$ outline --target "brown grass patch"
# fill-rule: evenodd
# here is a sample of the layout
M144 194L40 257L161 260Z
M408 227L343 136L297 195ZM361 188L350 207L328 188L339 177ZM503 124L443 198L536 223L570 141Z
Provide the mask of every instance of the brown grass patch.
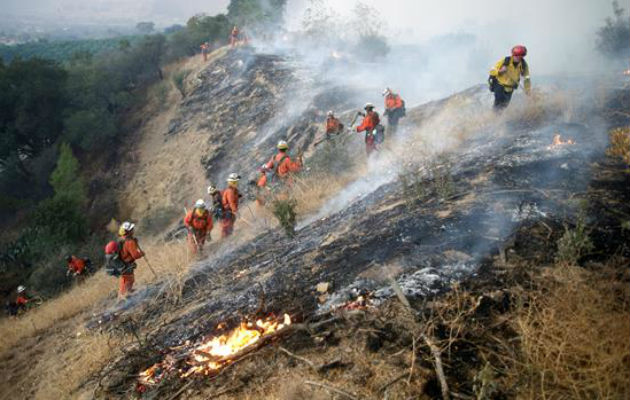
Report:
M520 349L523 358L514 364L510 372L512 380L520 382L519 398L534 399L548 398L597 399L627 398L630 393L628 386L630 379L630 321L628 317L630 310L630 292L627 284L617 280L612 272L590 272L578 267L557 267L549 270L537 282L539 286L535 292L529 294L529 301L521 305L517 312L514 327L521 337Z

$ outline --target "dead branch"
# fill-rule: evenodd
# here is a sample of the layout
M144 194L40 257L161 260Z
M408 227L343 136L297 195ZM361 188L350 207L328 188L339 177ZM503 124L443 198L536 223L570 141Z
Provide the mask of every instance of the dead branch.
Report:
M396 376L392 379L383 385L378 389L379 392L383 392L384 391L389 387L400 380L407 376L408 372L404 372Z
M192 380L191 380L180 388L177 392L167 399L169 400L173 400L177 398L196 381Z
M409 374L407 381L408 386L411 382L412 377L414 370L415 363L416 357L416 337L413 337L412 342L412 357L410 369Z
M309 367L315 371L319 370L318 369L313 362L305 358L292 353L283 347L279 345L278 349L293 358L303 362L309 365Z
M350 399L357 400L357 397L345 391L329 385L317 382L309 381L304 381L305 384L318 387L323 388L336 393L344 396Z
M424 334L420 335L429 347L434 357L435 361L435 370L439 380L441 386L442 396L443 400L449 400L450 396L447 382L446 381L443 369L441 357L441 353L438 347L434 344L433 340Z
M211 397L218 397L229 392L236 390L244 386L242 383L234 386L233 387L224 389L212 395Z

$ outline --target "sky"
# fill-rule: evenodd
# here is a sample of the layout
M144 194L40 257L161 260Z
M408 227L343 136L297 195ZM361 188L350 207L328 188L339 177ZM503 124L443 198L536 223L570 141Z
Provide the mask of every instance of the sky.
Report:
M425 42L436 36L457 33L466 33L475 35L477 39L476 47L497 51L495 58L499 59L515 44L525 44L530 50L530 58L533 69L547 73L556 73L569 65L586 70L592 64L595 35L597 28L603 25L605 18L611 14L611 0L529 0L521 2L511 2L490 0L361 0L376 9L383 21L367 22L378 24L393 43L403 43L412 44ZM184 23L192 15L203 12L210 15L225 11L229 0L0 0L0 14L13 14L45 16L55 18L83 19L97 21L127 21L131 24L141 21L153 21L163 27L176 23ZM311 0L288 0L286 19L290 30L299 28L306 8ZM356 0L323 0L338 13L349 17ZM628 7L627 1L620 1L622 6Z

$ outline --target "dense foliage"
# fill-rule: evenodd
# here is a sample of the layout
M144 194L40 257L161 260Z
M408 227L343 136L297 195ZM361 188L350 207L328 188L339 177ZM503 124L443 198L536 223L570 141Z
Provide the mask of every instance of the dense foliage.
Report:
M602 54L614 58L622 58L626 63L630 56L630 21L627 16L624 16L625 12L619 5L616 0L612 2L613 12L613 17L606 19L606 24L597 31L597 48Z
M155 26L150 22L139 23L136 28L145 35L99 40L83 40L67 42L36 42L13 47L0 46L0 223L19 223L20 229L13 229L11 235L4 235L0 244L0 273L5 278L0 286L6 293L20 283L27 283L42 294L53 294L70 281L65 278L62 258L68 252L93 252L101 246L93 247L97 233L88 232L87 192L81 165L98 160L98 156L112 154L124 138L123 119L136 106L142 103L147 86L164 79L162 68L167 63L197 53L202 42L209 42L215 47L227 43L233 24L245 24L245 31L258 32L265 26L274 30L281 21L285 0L233 0L228 8L228 15L194 15L185 26L172 26L163 33L152 34Z

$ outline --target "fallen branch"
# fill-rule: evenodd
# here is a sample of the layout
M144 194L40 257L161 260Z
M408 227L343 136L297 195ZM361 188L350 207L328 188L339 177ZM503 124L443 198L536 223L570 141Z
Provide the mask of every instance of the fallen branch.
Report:
M403 378L409 374L406 371L398 375L380 387L378 391L381 392L385 391L386 389Z
M222 390L212 395L212 397L217 397L222 395L240 388L245 385L243 385L242 383L234 386L233 387Z
M416 339L417 338L413 337L412 342L412 357L410 369L409 374L409 378L408 376L407 382L408 386L411 382L412 376L413 375L416 358Z
M186 389L192 385L195 381L193 380L194 381L190 381L184 385L174 394L170 397L169 396L168 400L173 400L180 396Z
M429 347L434 357L435 361L435 370L440 383L442 394L443 400L449 400L450 396L448 386L445 377L443 369L441 357L441 353L439 349L429 337L424 334L420 335Z
M305 358L292 353L283 347L279 346L278 349L293 358L303 362L309 365L309 367L315 371L319 370L318 369L313 362Z
M344 396L350 399L357 400L357 397L345 391L332 386L317 382L309 381L304 381L305 384L318 387L323 388L336 393Z

